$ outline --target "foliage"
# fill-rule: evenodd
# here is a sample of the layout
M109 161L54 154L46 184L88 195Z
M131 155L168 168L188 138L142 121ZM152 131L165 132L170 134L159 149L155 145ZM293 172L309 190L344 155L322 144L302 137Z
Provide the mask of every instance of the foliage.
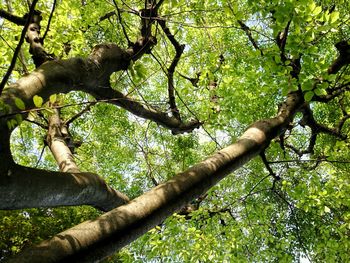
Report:
M301 88L306 101L310 102L315 120L329 127L335 127L342 117L342 104L349 112L349 93L326 103L317 102L316 98L327 94L327 89L341 83L349 85L349 66L333 76L326 72L338 54L334 44L341 40L350 40L349 16L350 6L348 1L309 0L229 1L202 0L198 1L173 0L164 2L159 13L166 19L169 29L186 48L175 73L177 105L184 120L196 118L204 122L203 127L189 134L174 136L165 129L152 122L138 118L123 110L102 102L92 105L91 110L73 122L71 128L73 137L84 142L75 154L79 169L101 174L110 185L133 198L152 188L156 183L163 182L201 160L219 148L232 142L254 121L274 116L288 92ZM347 262L350 251L350 218L349 141L340 139L328 134L319 134L314 152L300 156L291 148L281 149L278 140L272 142L266 153L271 168L281 179L275 181L260 159L253 161L210 190L194 212L187 214L177 213L108 260L110 261L133 262L298 262L302 257L317 262ZM122 29L124 25L130 39L137 37L140 20L135 11L143 7L143 1L115 1L121 9L122 22L116 14L101 21L102 16L116 9L112 1L58 1L45 43L46 50L63 59L88 55L94 45L104 42L114 42L126 49L127 43ZM94 209L86 207L51 209L34 209L19 211L1 211L0 216L0 260L7 255L19 252L25 245L38 242L84 220L94 218L98 213ZM151 53L133 64L129 70L115 73L110 81L113 88L164 111L168 111L167 77L164 71L170 64L175 52L167 37L156 28L158 43ZM54 159L44 144L45 131L33 123L23 122L12 135L12 153L19 164L57 171ZM22 28L0 18L1 45L0 72L3 76L9 65ZM66 120L83 109L93 98L77 91L60 97L66 106L61 113ZM301 115L297 115L292 125L298 127L288 134L287 143L300 150L306 150L312 131L307 127L303 127ZM25 44L9 81L14 82L22 75L33 70L34 66ZM22 16L28 9L24 0L0 1L0 8ZM52 5L51 1L40 1L37 7L43 14L42 32L47 25ZM276 42L290 22L284 53L290 59L284 60ZM297 78L291 77L293 59L300 59L301 69ZM237 21L244 21L258 50ZM44 106L41 97L33 97L36 108ZM349 136L349 123L345 122L341 133ZM21 110L25 109L24 101L17 100L16 105ZM194 87L189 78L198 78Z

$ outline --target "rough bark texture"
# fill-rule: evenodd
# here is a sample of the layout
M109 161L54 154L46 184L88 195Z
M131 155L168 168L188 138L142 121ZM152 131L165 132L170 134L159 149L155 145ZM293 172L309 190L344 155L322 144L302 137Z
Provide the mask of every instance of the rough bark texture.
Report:
M161 222L184 205L202 194L227 175L247 162L262 152L274 137L280 134L290 122L296 112L303 103L302 94L298 93L291 93L281 108L276 118L259 121L249 127L237 142L221 150L215 154L165 183L158 186L127 204L113 210L92 221L87 221L57 235L51 239L31 248L26 249L16 257L12 258L9 262L95 262L115 252Z

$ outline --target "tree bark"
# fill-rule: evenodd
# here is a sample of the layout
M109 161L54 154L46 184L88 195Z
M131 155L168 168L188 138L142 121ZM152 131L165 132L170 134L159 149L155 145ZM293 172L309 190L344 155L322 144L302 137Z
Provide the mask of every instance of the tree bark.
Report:
M46 141L59 167L61 172L79 173L81 172L76 163L73 154L67 145L66 139L63 134L63 130L67 131L66 132L66 136L69 136L68 131L68 127L65 126L60 117L59 109L53 109L54 113L49 117L48 125L49 123ZM67 138L71 140L73 138Z
M121 193L109 187L98 175L91 173L66 173L49 171L25 167L19 165L13 164L8 171L8 174L0 176L0 209L17 209L39 207L72 206L73 205L91 205L104 211L108 211L127 202L128 198Z
M270 141L281 133L288 125L303 103L303 97L301 93L294 92L289 94L286 101L281 107L277 117L256 122L246 130L237 142L221 150L212 156L184 172L177 175L167 182L156 187L125 205L119 207L107 213L92 221L87 221L67 230L36 246L25 249L19 254L7 262L96 262L114 253L161 222L184 205L205 192L226 176L259 154L269 145Z

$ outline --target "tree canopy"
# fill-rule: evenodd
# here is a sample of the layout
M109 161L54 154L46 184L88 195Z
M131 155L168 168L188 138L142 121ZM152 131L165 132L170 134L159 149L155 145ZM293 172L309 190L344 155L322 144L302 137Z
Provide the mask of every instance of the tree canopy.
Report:
M0 72L2 77L0 93L0 261L15 262L298 262L347 262L350 254L350 153L349 146L350 122L350 2L343 0L292 0L224 1L206 0L196 1L174 0L38 1L0 0Z

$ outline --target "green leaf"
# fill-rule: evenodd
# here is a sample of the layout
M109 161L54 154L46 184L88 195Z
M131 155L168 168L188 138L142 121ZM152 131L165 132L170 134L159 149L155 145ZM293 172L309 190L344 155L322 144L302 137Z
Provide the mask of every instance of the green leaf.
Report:
M312 90L313 86L313 82L310 80L305 81L302 85L302 91L307 91Z
M316 88L314 91L314 93L318 96L322 96L327 95L327 93L325 89L321 88Z
M307 91L304 95L305 102L306 101L308 102L311 101L314 95L314 92L312 91Z
M34 105L38 108L40 108L42 106L43 102L43 101L42 97L41 97L37 95L36 94L33 98Z
M316 7L316 5L314 1L312 1L309 5L308 7L310 11L313 11Z
M50 103L53 104L57 101L57 94L54 94L50 96L49 99Z
M15 105L16 105L18 109L23 110L25 110L25 103L19 98L15 98Z
M335 11L331 13L330 16L330 21L329 21L331 24L335 22L339 19L339 12Z
M331 211L329 207L325 206L324 207L324 212L326 213L330 213L330 211Z
M20 124L23 120L23 118L21 114L16 114L15 117L17 124Z
M16 119L12 119L7 121L7 125L10 130L14 129L16 127L17 123Z
M317 16L317 15L321 13L322 9L322 7L321 6L317 6L313 11L313 13L312 11L313 15Z

